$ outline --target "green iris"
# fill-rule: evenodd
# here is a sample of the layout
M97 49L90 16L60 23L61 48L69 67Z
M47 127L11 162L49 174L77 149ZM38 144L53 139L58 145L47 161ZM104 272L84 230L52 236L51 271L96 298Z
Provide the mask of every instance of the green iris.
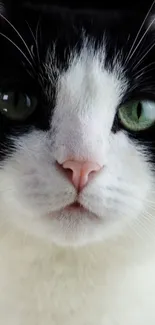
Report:
M134 131L139 131L147 129L155 123L155 102L151 101L134 101L136 102L131 102L124 105L119 108L118 114L122 124L128 129Z
M10 91L2 92L0 90L0 112L8 118L12 120L17 120L21 121L24 120L30 116L34 111L37 105L37 100L36 98L32 96L28 96L28 95L23 93Z

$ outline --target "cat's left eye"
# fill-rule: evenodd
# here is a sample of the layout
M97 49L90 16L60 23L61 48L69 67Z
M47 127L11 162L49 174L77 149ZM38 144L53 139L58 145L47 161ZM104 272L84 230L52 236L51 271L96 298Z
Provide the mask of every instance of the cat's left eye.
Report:
M127 103L127 104L120 107L118 113L120 119L122 124L128 129L132 131L139 131L144 130L152 126L155 122L155 102L151 101L143 100L145 101L138 101Z
M5 92L0 91L0 112L8 118L12 120L22 121L29 117L34 111L36 109L37 103L37 99L34 97L23 93L11 91Z

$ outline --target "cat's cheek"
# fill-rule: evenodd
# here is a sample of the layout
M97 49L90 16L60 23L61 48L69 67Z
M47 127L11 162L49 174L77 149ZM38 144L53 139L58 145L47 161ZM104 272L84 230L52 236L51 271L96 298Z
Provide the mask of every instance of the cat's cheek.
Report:
M77 194L75 189L66 177L57 169L53 156L53 151L49 150L50 146L49 138L46 133L34 131L27 136L23 136L19 140L15 140L16 148L11 158L4 162L0 171L1 192L0 195L0 209L1 221L12 223L23 229L26 233L41 237L48 241L53 241L62 245L69 244L80 245L98 240L117 237L121 233L125 233L125 228L129 225L148 209L147 202L150 197L152 183L151 170L150 164L146 160L145 156L142 149L129 140L128 136L121 132L111 137L109 151L107 157L107 165L85 188L79 196L79 201L86 210L81 213L78 211L71 211L66 210L66 206L72 203L75 199Z

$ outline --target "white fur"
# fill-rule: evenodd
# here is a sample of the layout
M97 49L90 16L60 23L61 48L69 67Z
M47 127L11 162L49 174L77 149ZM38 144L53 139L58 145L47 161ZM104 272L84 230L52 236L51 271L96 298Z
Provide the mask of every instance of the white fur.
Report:
M155 244L154 231L155 226L153 201L155 188L151 164L147 160L147 152L131 141L123 130L113 134L111 130L116 110L128 85L119 62L112 72L105 70L100 53L94 55L92 49L84 47L79 56L73 56L67 71L59 75L57 82L57 100L51 123L51 130L47 132L33 130L29 134L14 140L16 149L12 156L2 162L0 173L0 220L1 224L0 233L1 237L0 254L0 317L2 325L140 325L155 325L154 303L155 299L155 279L154 275L155 263L154 252ZM94 161L103 166L102 170L95 176L79 195L79 202L89 209L89 213L81 214L64 212L63 208L75 200L77 193L67 177L57 168L56 161L60 163L71 158Z

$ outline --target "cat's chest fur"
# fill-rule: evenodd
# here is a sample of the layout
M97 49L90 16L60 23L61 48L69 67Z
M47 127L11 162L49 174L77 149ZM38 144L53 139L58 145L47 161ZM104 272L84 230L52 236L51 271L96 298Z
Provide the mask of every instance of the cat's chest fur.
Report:
M14 232L9 232L9 237L1 233L0 258L0 290L2 294L0 298L0 309L1 321L3 325L79 325L138 325L155 324L154 304L155 294L155 279L154 275L155 261L150 251L145 248L141 257L138 257L137 249L132 251L120 247L118 251L123 252L118 254L117 245L108 249L105 244L75 250L71 249L60 249L29 238L24 238L22 233Z

